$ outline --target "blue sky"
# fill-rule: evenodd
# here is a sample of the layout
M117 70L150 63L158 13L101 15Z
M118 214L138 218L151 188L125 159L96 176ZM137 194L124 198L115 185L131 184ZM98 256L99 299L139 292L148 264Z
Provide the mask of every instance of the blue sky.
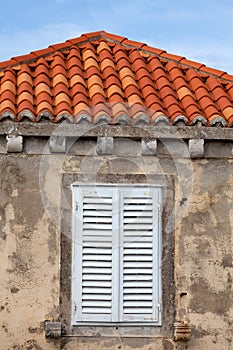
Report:
M175 54L179 54L187 58L202 62L212 67L218 68L233 74L233 0L227 0L145 0L119 0L115 1L73 0L47 0L33 1L23 0L19 1L9 0L1 3L0 52L0 61L6 60L11 57L23 54L46 47L53 43L58 43L86 32L101 30L127 37L132 40L141 41Z

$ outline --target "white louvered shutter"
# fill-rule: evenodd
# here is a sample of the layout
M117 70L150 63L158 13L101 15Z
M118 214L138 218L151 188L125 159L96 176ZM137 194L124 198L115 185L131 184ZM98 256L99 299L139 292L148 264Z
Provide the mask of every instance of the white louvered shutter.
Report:
M139 322L144 323L155 323L160 324L161 316L159 310L159 304L161 296L160 275L160 228L159 217L160 189L155 187L112 185L84 185L73 187L73 282L72 286L73 306L73 325L80 322L93 323L108 323L112 322L131 323Z
M122 252L122 275L121 279L122 289L122 321L127 322L132 321L150 322L159 320L159 314L158 310L159 300L159 268L158 263L159 245L158 214L159 206L158 189L142 188L135 188L132 190L123 190L123 214L122 243L123 247Z
M77 240L75 243L77 251L76 252L78 258L75 262L79 264L76 269L77 273L77 278L73 292L76 303L76 313L75 317L76 321L87 321L108 322L112 321L113 295L113 263L114 265L113 246L114 241L113 232L113 223L114 219L113 212L113 194L114 190L110 188L93 188L84 187L78 190L75 204L76 208L76 223L75 227Z

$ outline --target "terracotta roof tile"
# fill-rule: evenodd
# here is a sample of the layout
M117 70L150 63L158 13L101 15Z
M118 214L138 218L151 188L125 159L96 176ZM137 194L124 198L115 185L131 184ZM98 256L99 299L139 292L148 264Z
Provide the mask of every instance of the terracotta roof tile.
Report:
M1 90L2 92L7 91L11 91L15 96L16 92L16 87L15 83L14 83L10 80L6 80L2 82L1 86Z
M55 44L46 49L34 51L29 54L15 57L10 60L0 63L0 121L8 116L16 121L26 117L35 122L39 122L41 114L48 115L53 122L57 122L64 117L77 122L84 120L95 123L101 122L118 123L124 122L135 123L156 123L160 121L167 123L175 123L181 119L189 125L193 124L198 116L202 116L209 126L213 125L217 120L222 120L224 125L231 126L233 121L233 76L219 70L207 67L201 63L192 61L180 56L171 54L163 50L119 36L101 31L88 33L59 44Z

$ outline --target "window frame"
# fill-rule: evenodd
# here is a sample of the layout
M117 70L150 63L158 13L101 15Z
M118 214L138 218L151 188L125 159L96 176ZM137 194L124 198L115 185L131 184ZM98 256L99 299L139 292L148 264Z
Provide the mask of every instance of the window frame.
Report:
M72 193L72 275L71 273L72 283L71 293L72 297L71 310L71 323L74 327L75 325L84 326L90 325L95 326L140 326L138 325L146 326L162 326L162 277L161 272L162 268L161 264L162 258L162 243L161 214L162 192L162 186L152 184L134 183L136 184L128 183L124 184L100 183L74 183L71 185ZM153 286L153 300L155 297L155 290L157 295L156 306L157 320L146 322L143 320L111 321L99 321L91 320L83 321L77 320L76 314L81 310L77 308L77 289L81 287L77 283L77 274L78 276L77 266L82 265L82 259L81 254L78 254L76 241L77 237L77 232L76 228L77 224L76 220L77 204L76 202L77 188L96 188L94 187L103 188L120 188L124 189L131 188L135 189L137 188L141 189L146 187L147 188L156 190L156 195L157 199L156 203L153 203L153 216L155 211L157 216L156 229L156 234L157 246L153 245L153 258L157 261L153 262L153 267L157 271L153 270L153 280L156 272L156 285ZM121 234L119 239L123 238ZM123 264L121 260L119 264ZM124 302L120 299L120 303Z

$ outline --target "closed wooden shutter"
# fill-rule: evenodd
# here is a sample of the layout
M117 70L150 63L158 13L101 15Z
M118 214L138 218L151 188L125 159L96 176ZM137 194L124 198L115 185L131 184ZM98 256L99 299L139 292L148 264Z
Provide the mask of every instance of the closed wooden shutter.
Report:
M105 323L112 322L133 323L138 321L145 323L160 322L159 304L160 300L160 275L159 206L160 189L154 187L150 188L141 186L104 186L85 186L73 187L73 217L73 236L74 240L73 249L74 264L73 271L73 316L74 324L78 322L96 322Z
M123 306L122 321L140 321L149 322L158 320L158 287L158 277L159 272L158 265L158 251L159 247L158 234L158 193L156 189L142 188L136 188L130 191L128 190L123 190L123 227L122 231L123 236L122 240L123 244L122 255L122 304Z
M77 273L77 280L76 287L73 293L77 293L77 312L76 321L112 321L112 304L113 306L112 295L113 278L112 274L113 258L112 246L113 248L113 191L109 189L96 188L92 189L84 187L78 191L76 198L76 223L75 227L77 240L76 244L78 260Z

